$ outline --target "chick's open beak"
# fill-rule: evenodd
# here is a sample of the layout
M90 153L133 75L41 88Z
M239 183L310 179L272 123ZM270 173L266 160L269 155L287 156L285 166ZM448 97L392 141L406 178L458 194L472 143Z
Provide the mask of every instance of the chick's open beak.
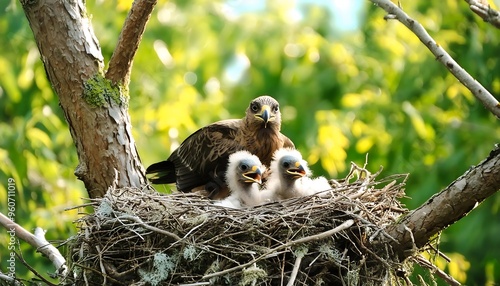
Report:
M255 183L253 182L260 184L262 183L262 171L260 167L253 165L250 171L243 173L243 177L245 178L245 182L248 183Z
M297 162L288 169L287 168L287 173L291 175L295 178L299 178L305 176L306 174L306 172L304 168L298 160Z

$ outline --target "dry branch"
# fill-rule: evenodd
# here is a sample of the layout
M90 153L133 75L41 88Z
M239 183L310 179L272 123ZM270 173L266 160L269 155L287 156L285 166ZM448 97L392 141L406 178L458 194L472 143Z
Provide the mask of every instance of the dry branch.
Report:
M49 258L54 265L56 269L56 273L61 276L66 276L68 268L67 268L65 259L58 250L45 239L45 233L43 229L39 227L35 228L35 233L34 235L29 232L18 224L9 219L8 217L1 213L0 214L0 225L9 231L14 232L15 236L23 240L35 248L39 252L45 256Z
M394 248L396 249L399 256L403 259L415 253L415 250L425 245L433 235L444 229L466 215L488 197L500 190L500 145L497 145L487 158L476 166L471 168L464 174L439 193L433 196L420 207L412 211L396 224L388 228L387 231L391 237L395 238Z
M139 46L146 25L157 2L156 0L135 0L125 22L119 37L118 43L109 62L109 67L105 77L110 80L115 84L120 84L126 87L128 86L130 79L130 75L132 68L133 59Z
M8 284L7 285L21 286L22 285L21 282L17 281L16 279L9 276L1 272L0 273L0 281L4 281Z
M469 9L479 16L486 22L490 23L491 24L495 27L500 29L500 12L491 8L487 3L487 1L468 0L464 0L469 4Z
M420 255L416 255L413 259L414 261L422 267L429 269L432 273L434 273L445 281L446 281L448 285L453 286L459 286L462 284L448 274L443 271L422 256Z
M413 32L426 47L435 55L436 59L446 67L464 86L468 88L477 99L491 112L498 118L500 119L500 104L497 99L469 74L432 38L421 24L407 15L400 7L388 0L370 0L375 4L382 8L390 15L389 19L397 19Z

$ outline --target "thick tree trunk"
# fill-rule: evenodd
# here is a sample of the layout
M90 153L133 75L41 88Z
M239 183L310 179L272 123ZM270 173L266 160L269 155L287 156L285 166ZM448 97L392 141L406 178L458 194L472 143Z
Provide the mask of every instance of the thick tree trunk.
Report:
M58 96L77 150L80 162L75 172L76 176L83 181L91 198L101 197L110 186L123 187L138 187L147 183L131 132L130 119L127 110L128 102L127 87L116 84L104 78L103 58L98 41L95 36L83 2L79 1L54 0L30 1L20 0L29 22L50 82Z

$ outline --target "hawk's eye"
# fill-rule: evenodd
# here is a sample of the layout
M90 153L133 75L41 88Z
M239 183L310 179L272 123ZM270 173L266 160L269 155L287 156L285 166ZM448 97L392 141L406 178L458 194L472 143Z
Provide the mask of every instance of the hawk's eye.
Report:
M284 168L289 168L290 167L290 163L288 162L284 162L283 165Z
M275 105L274 107L273 105L273 112L278 112L279 110L279 105Z
M257 112L259 111L259 107L257 103L252 103L251 105L251 109L253 112Z
M249 169L249 166L245 164L242 164L240 167L242 171L245 171Z

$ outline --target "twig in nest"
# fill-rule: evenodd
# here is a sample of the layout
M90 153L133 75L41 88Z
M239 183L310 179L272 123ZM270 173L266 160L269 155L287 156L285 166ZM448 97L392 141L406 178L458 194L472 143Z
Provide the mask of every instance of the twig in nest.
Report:
M149 225L145 223L138 217L130 215L122 215L119 217L120 219L131 220L135 222L139 225L145 228L158 233L166 235L176 240L176 241L180 241L181 239L180 237L175 234L165 230Z
M107 274L107 273L103 263L102 257L102 253L99 245L96 245L95 247L98 252L99 262L100 269L103 274L103 285L106 285L107 281L106 282Z
M354 220L347 220L336 228L317 234L295 240L279 246L272 249L257 258L250 261L244 264L222 271L210 274L203 276L203 279L207 279L215 277L229 273L246 267L251 265L256 262L266 257L267 255L295 245L317 240L332 236L336 233L340 231L344 230L348 228L354 224Z
M290 276L290 279L288 283L287 282L287 286L293 286L295 282L295 280L299 271L301 262L303 257L303 255L298 255L295 261L294 266L292 272Z

